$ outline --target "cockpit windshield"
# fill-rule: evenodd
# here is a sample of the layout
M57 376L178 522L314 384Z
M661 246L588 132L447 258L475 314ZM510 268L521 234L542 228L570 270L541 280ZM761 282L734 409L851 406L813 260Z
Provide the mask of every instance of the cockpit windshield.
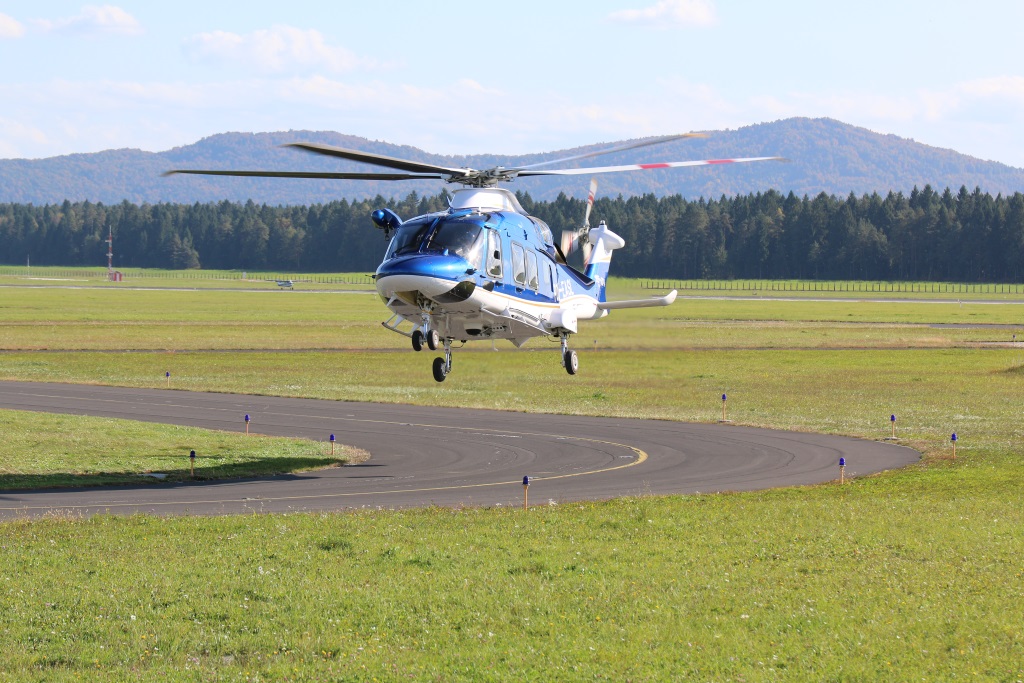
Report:
M449 220L441 222L433 234L427 247L428 250L446 251L464 258L474 267L480 270L484 240L482 227L476 221L454 220Z
M411 221L404 224L397 230L387 254L386 259L402 255L414 253L418 251L432 224L428 219L421 221Z

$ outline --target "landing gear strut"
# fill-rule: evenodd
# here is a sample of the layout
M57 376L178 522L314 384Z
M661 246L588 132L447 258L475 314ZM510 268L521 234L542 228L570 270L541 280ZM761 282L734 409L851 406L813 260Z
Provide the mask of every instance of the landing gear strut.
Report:
M568 348L568 340L569 336L566 332L560 335L561 346L562 364L568 374L573 375L577 373L579 366L579 362L577 352Z
M444 358L438 357L434 359L432 369L434 379L438 382L443 382L452 369L452 364L451 339L446 338L443 342L444 352ZM436 335L436 331L431 330Z

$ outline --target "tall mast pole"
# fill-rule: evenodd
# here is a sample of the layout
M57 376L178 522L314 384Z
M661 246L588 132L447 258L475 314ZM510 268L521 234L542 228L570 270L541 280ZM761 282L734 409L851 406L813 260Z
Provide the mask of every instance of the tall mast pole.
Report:
M112 259L113 255L112 248L112 229L108 224L108 239L104 241L108 244L108 280L112 280L113 276Z

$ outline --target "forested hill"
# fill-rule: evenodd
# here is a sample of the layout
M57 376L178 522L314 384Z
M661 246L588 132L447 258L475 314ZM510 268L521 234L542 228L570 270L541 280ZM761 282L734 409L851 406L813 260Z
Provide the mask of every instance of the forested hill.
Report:
M373 171L372 167L279 147L287 142L312 141L456 167L518 166L617 144L611 140L589 147L513 157L492 155L444 156L409 147L330 132L290 131L270 133L226 133L206 138L194 144L157 153L126 149L34 160L0 159L0 202L49 204L71 201L154 203L161 202L188 203L226 200L300 206L346 199L437 194L441 182L386 182L259 179L186 176L162 177L163 172L177 168L337 171ZM980 187L993 194L1009 194L1024 189L1024 170L844 124L830 119L794 118L732 130L712 132L704 139L693 139L586 160L579 165L605 165L745 156L785 156L793 161L610 174L599 177L599 196L678 195L690 199L741 195L771 189L802 195L864 193L910 192L914 187ZM552 200L561 192L578 197L585 195L588 178L521 179L510 186L539 200Z

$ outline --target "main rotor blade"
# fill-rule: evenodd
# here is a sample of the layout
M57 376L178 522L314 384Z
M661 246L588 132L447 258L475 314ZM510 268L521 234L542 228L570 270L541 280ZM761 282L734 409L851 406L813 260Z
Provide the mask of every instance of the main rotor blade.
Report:
M222 176L285 178L316 179L358 180L390 180L433 179L442 179L446 177L438 174L342 173L318 172L257 171L200 170L174 170L163 173L164 177L179 174L188 174Z
M407 160L389 156L342 148L316 143L291 143L283 146L297 148L310 152L323 155L337 157L359 162L407 171L413 173L442 174L447 177L463 177L473 173L472 169L450 168L432 164Z
M525 166L517 167L517 169L531 169L553 164L572 161L649 146L686 138L702 138L707 136L697 133L687 133L650 138L635 142L573 156L541 162Z
M664 162L644 164L554 170L528 170L519 172L517 177L557 175L579 175L593 173L606 173L643 170L650 170L709 165L716 165L774 160L779 161L789 161L783 157L756 157L754 158L743 158L672 162Z

